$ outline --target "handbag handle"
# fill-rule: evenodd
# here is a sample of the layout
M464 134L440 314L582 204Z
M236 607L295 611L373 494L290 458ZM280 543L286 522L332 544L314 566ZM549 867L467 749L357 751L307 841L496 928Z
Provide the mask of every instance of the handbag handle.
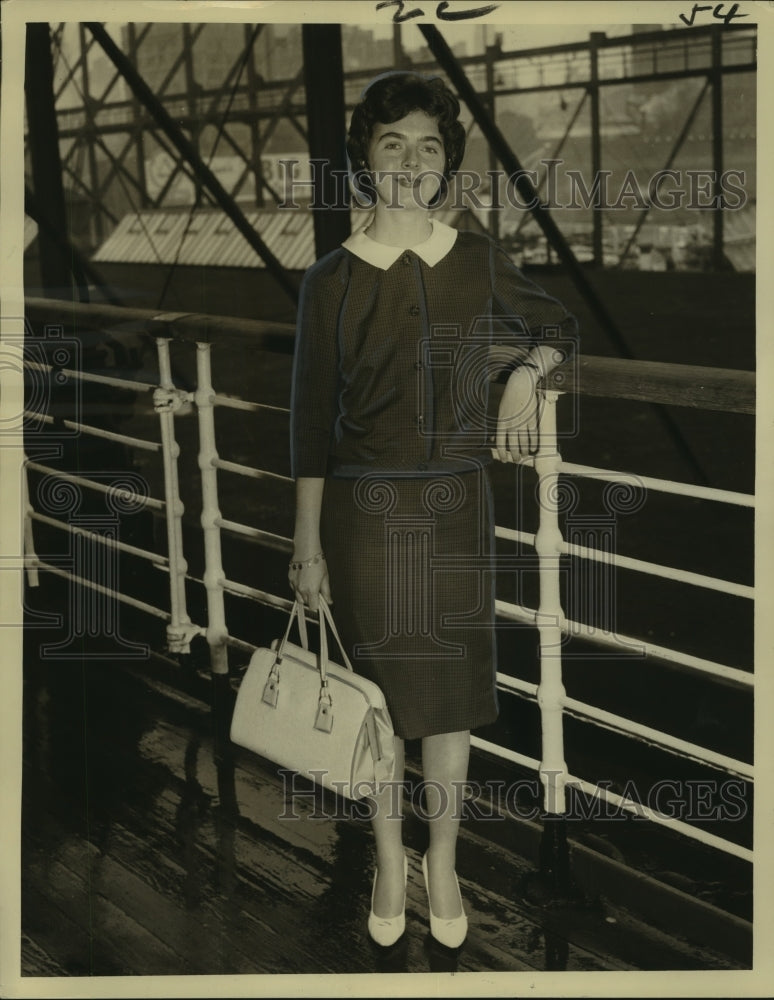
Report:
M323 597L319 594L318 602L319 612L320 653L318 662L321 681L320 694L314 728L324 732L331 733L333 724L333 704L328 685L327 673L328 657L328 645L326 624L336 639L343 657L343 661L348 670L353 672L352 666L340 638L327 603Z
M328 646L325 624L327 625L337 642L345 667L354 673L353 668L338 632L329 607L325 599L320 594L318 603L319 607L320 647L319 668L323 682L327 678ZM308 650L308 637L303 606L297 598L293 604L284 634L278 646L276 660L281 661L294 619L298 621L299 631L302 648Z
M317 713L314 724L315 729L328 733L332 731L333 721L332 700L328 687L327 671L328 661L328 645L326 623L338 643L345 665L349 671L353 669L339 635L325 599L320 594L319 606L320 653L318 659L318 666L321 682ZM296 599L293 605L285 632L275 654L275 658L263 691L262 700L273 707L277 705L279 689L279 665L282 660L286 643L294 620L298 621L303 650L308 650L308 643L303 605Z
M277 648L277 654L276 658L278 661L282 659L284 648L288 640L293 621L297 619L301 644L303 650L308 650L308 635L306 625L306 620L302 604L296 599L293 604L284 634Z
M337 642L343 659L343 663L349 671L354 672L352 665L337 630L327 601L319 594L318 604L319 608L320 647L321 674L324 682L326 678L325 668L328 661L328 646L325 626L325 622Z
M298 621L299 634L302 648L308 651L308 635L303 607L297 598L293 603L286 628L283 637L276 645L272 644L275 654L274 660L262 693L262 701L275 708L278 702L280 677L279 668L294 620Z

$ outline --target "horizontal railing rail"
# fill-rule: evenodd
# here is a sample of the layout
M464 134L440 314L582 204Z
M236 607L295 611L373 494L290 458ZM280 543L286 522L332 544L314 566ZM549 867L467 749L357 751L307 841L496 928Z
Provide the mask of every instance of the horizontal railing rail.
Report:
M749 371L628 359L585 356L554 370L547 378L547 387L561 391L575 392L584 395L635 400L659 404L690 407L707 410L755 414L755 374Z
M295 339L292 324L31 298L26 302L31 341L43 325L77 334L88 329L143 334L156 343L159 367L159 384L91 371L56 368L32 359L30 369L65 374L75 380L152 394L160 420L161 441L150 441L63 417L61 427L163 456L165 498L133 497L166 516L169 550L166 556L121 542L77 523L69 524L36 511L28 500L25 530L29 574L41 568L66 577L67 570L35 555L31 529L33 522L70 531L75 536L92 538L108 550L139 556L170 575L170 612L128 595L116 594L119 600L166 621L170 652L186 652L194 635L204 634L210 646L213 673L228 674L227 648L249 652L256 647L227 631L223 601L226 592L277 609L289 609L289 599L226 577L221 564L220 543L222 532L283 552L291 550L290 538L223 517L218 507L217 471L291 486L290 476L219 457L215 449L214 412L217 407L288 415L289 409L221 394L211 382L210 355L218 346L291 355ZM546 732L557 734L556 723L563 714L751 782L752 765L567 696L561 684L561 653L542 663L543 678L538 686L498 670L498 687L519 697L539 702L544 724L544 758L542 762L477 737L473 741L478 748L540 771L545 786L547 812L563 814L564 788L593 789L601 798L741 858L753 859L749 849L691 824L678 821L567 773L560 740L547 755ZM684 365L581 356L553 371L542 388L547 401L555 402L560 394L570 393L745 414L755 413L755 376L753 372ZM557 649L556 634L582 638L622 652L637 649L640 661L649 656L748 691L755 683L751 672L566 618L557 597L535 609L497 599L496 612L501 619L533 625L552 640L545 647ZM555 406L548 405L542 450L525 464L534 466L541 492L540 517L559 519L551 497L558 475L632 484L633 477L641 488L743 507L754 507L753 495L562 461L556 447ZM559 559L601 560L610 566L751 600L754 587L556 539L553 527L543 535L497 526L497 537L537 548L542 576L557 583ZM205 541L205 573L201 579L190 574L182 550L182 508L177 481L176 409L183 400L195 403L200 429L199 465L204 499L201 522ZM189 393L174 387L169 359L169 341L196 346L197 390ZM110 493L106 484L31 459L26 468L43 476L56 476L74 486ZM186 610L186 582L195 582L207 591L207 625L191 623ZM103 582L70 572L70 579L107 594ZM550 757L560 764L560 778L550 778ZM29 418L54 424L52 416L30 411ZM125 500L132 492L122 486Z
M583 355L555 368L546 381L546 387L564 392L718 411L755 414L755 373L751 371ZM293 354L295 327L290 323L198 314L121 307L103 303L77 303L30 296L26 301L27 317L36 323L61 327L64 320L74 326L81 322L91 328L140 329L148 335L192 343L203 343L287 354ZM266 404L216 396L219 405L252 410L267 409ZM92 376L104 382L105 376ZM283 407L269 407L282 412Z

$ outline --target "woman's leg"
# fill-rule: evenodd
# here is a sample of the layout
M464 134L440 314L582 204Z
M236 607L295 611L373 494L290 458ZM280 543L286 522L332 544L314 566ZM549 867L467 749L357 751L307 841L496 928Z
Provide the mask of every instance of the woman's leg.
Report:
M427 811L430 843L427 858L429 889L435 916L444 919L452 919L460 915L459 895L454 877L457 835L462 811L463 790L467 777L470 746L470 731L461 731L424 737L422 741L423 774L425 785L425 807Z
M400 737L394 737L395 767L394 781L380 793L371 797L372 823L376 846L376 864L378 872L374 891L373 910L376 916L387 918L397 916L402 910L404 899L404 851L402 837L403 809L403 787L405 761L404 742Z

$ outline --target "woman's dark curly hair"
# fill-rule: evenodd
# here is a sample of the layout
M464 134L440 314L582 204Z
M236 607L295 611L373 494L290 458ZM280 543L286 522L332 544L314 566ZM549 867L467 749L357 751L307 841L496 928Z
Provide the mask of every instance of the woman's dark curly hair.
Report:
M437 203L445 194L448 182L461 164L465 149L466 131L458 119L460 110L459 101L440 77L420 75L412 72L392 71L375 78L364 91L352 114L347 141L347 151L350 162L353 186L371 202L375 201L375 192L369 175L368 149L375 123L390 124L417 110L423 111L436 120L444 144L445 160L441 188L432 203Z

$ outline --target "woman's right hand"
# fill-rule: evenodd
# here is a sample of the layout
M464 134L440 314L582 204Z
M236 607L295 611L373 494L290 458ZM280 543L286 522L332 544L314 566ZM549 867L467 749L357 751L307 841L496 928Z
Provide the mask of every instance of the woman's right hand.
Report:
M332 603L327 567L324 557L321 553L317 563L314 559L301 561L294 556L288 574L288 580L298 600L307 606L314 612L318 611L320 593L328 604Z
M330 603L330 591L326 564L322 550L320 531L320 520L325 479L321 477L299 477L296 482L296 517L293 538L293 552L288 575L290 585L297 599L316 613L318 609L318 600L320 593Z

